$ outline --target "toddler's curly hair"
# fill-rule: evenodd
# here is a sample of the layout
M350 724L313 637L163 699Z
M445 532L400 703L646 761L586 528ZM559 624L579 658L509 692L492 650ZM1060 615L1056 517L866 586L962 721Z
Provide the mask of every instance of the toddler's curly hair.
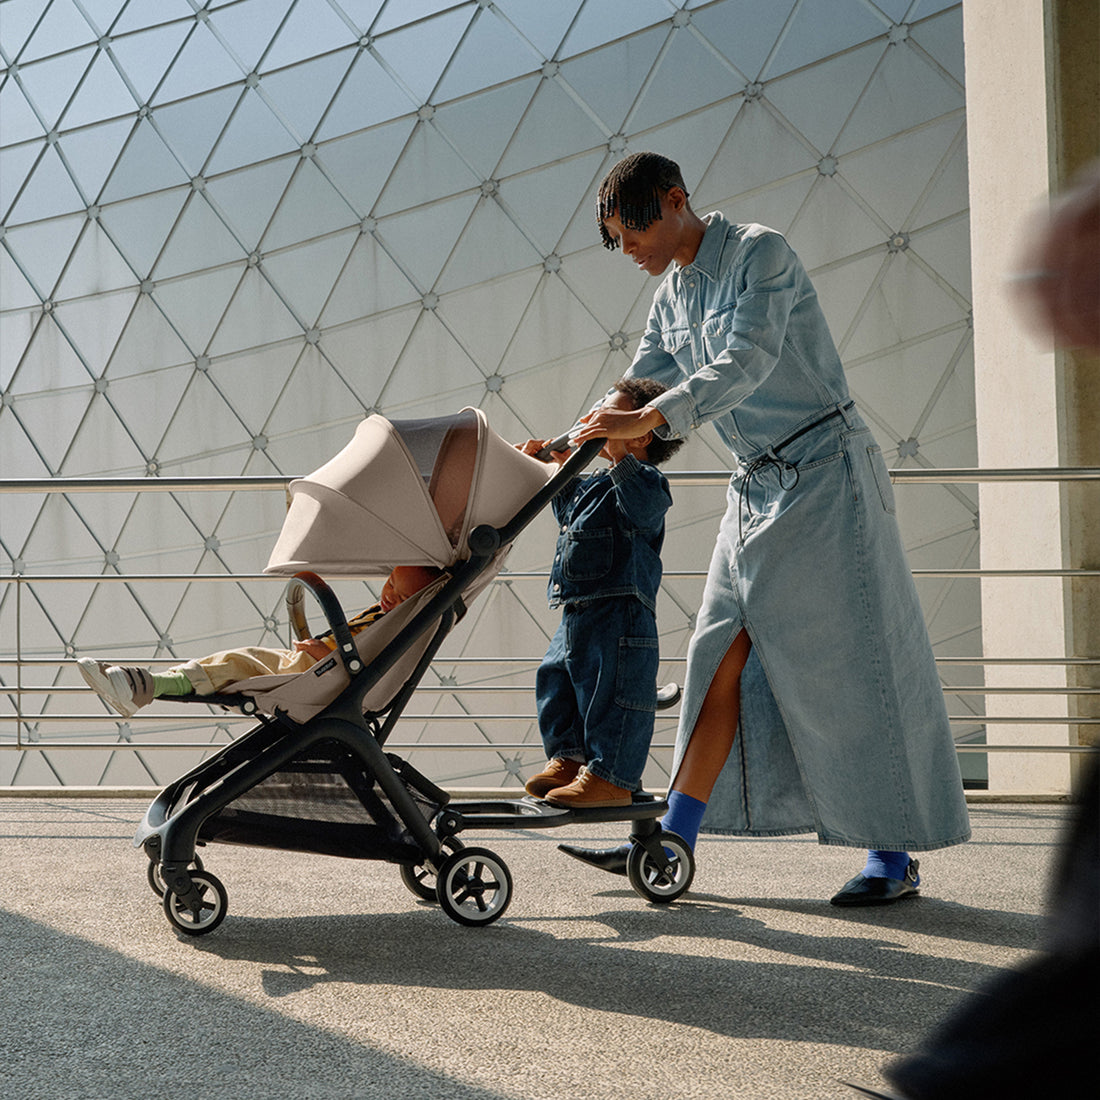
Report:
M642 408L669 388L655 379L646 377L624 377L615 382L613 388L617 391L625 394L631 398L635 409ZM663 464L680 449L684 441L680 439L661 439L654 433L646 450L648 463L656 466Z

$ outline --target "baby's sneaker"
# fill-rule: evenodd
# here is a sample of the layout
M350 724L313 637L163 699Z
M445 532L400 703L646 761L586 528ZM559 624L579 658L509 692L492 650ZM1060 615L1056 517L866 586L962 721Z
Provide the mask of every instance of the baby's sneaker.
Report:
M631 806L634 797L630 790L616 786L596 776L586 768L582 768L574 781L566 785L550 791L545 797L550 804L569 808L609 808Z
M154 699L154 684L152 674L146 669L136 666L109 666L104 662L89 658L80 658L77 663L85 682L99 695L124 717L129 717Z
M549 761L545 769L527 781L524 788L527 794L536 798L545 798L548 792L571 783L578 775L582 766L579 761L556 757Z

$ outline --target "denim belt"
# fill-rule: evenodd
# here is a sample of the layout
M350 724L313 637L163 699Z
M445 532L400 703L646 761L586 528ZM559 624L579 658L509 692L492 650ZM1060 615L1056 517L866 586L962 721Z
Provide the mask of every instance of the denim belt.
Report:
M739 490L738 528L740 545L744 543L742 519L742 504L751 518L752 512L751 505L748 500L747 489L750 479L766 466L775 465L779 471L780 487L786 491L793 489L798 483L798 467L781 458L777 453L808 432L854 408L854 399L838 407L807 424L778 443L770 446L747 466ZM784 476L787 471L793 472L793 479L788 483L784 481Z

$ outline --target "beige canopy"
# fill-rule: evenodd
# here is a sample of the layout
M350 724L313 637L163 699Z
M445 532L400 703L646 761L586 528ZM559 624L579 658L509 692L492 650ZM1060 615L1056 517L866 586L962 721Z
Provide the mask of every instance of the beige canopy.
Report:
M305 569L324 574L387 572L396 565L431 565L444 568L468 556L465 549L468 532L479 524L503 525L543 486L555 468L523 454L489 428L482 410L468 407L449 417L392 422L377 414L361 422L348 446L316 471L291 483L289 511L265 572L286 575Z

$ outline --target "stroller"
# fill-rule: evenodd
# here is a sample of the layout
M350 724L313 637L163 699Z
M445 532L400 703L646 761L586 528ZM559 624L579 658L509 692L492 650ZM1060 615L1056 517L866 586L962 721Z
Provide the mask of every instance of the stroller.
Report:
M523 454L488 428L483 412L469 407L450 417L392 422L375 414L360 424L350 444L317 471L291 484L289 511L265 572L291 575L286 597L291 627L300 640L312 636L304 609L307 592L319 603L336 644L334 653L301 674L260 676L236 682L218 694L177 696L177 700L223 705L256 717L259 724L164 788L147 810L133 842L148 855L148 880L175 929L193 937L214 931L227 914L227 891L196 854L196 848L214 842L386 861L397 864L404 886L465 926L487 925L503 915L512 895L512 878L505 861L485 847L467 847L458 836L465 830L545 828L577 822L634 822L627 877L635 890L651 902L670 902L687 890L694 872L692 852L682 839L659 826L668 803L641 792L627 808L570 810L534 799L452 802L446 792L384 746L435 654L470 602L494 578L518 533L599 453L600 440L582 444L559 469ZM317 573L361 574L405 564L435 566L443 571L436 580L353 637L336 595Z

